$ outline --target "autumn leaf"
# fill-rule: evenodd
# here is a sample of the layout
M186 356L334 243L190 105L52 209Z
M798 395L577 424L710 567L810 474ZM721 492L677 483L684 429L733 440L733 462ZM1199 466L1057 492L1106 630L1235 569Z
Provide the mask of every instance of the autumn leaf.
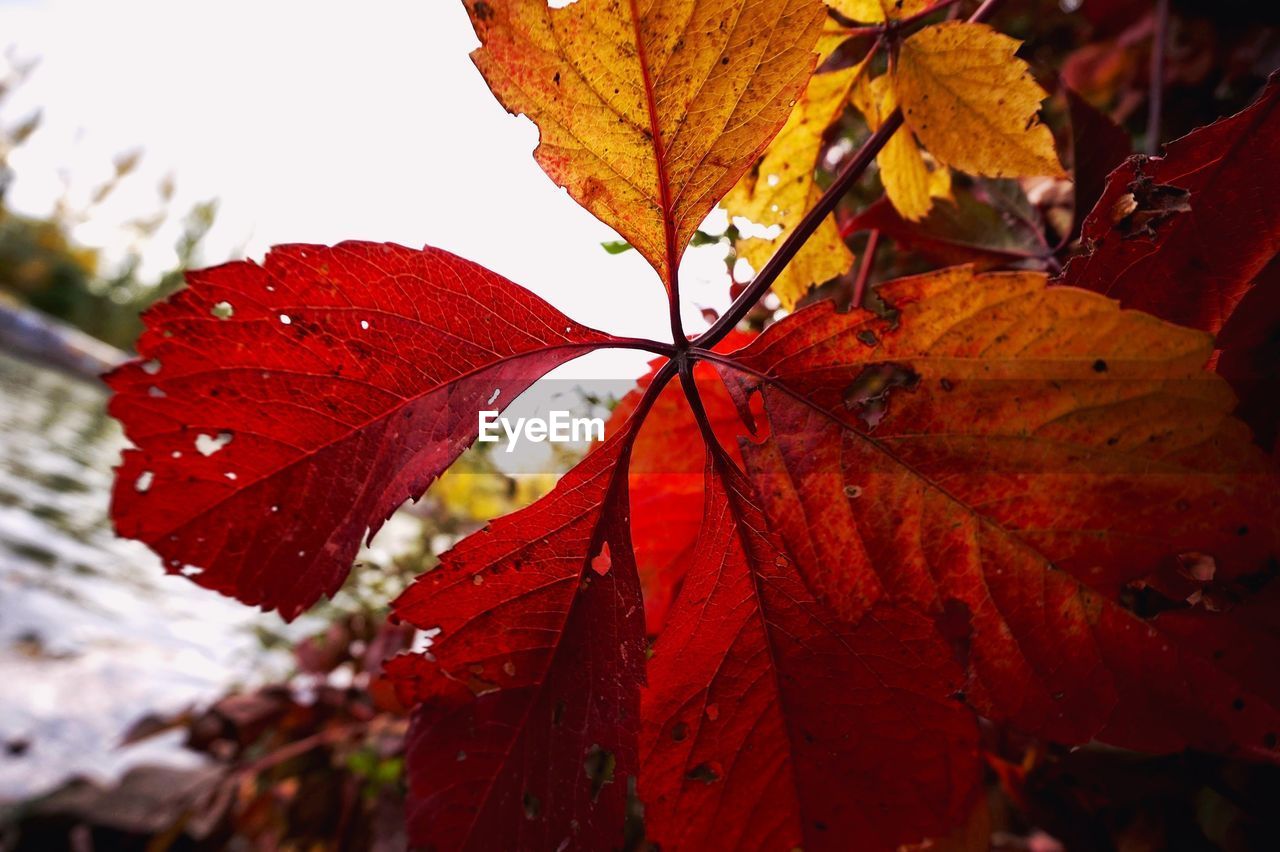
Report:
M887 197L900 214L909 221L918 221L929 213L935 197L946 198L951 194L950 174L946 167L935 164L933 170L928 166L909 127L905 126L895 132L877 156L877 162ZM856 87L853 93L853 103L863 115L872 131L878 130L898 106L889 76L883 75Z
M683 5L632 0L583 0L552 10L544 0L466 0L481 46L472 56L496 96L510 112L527 114L540 128L541 138L535 157L548 175L604 222L614 228L650 262L670 288L686 244L699 224L760 154L784 122L814 68L816 45L826 10L820 0L782 0L765 4L740 0L696 0Z
M823 192L815 178L815 170L820 167L825 131L845 110L853 83L863 71L862 65L814 76L780 132L758 163L724 199L723 205L730 216L741 216L760 226L780 226L779 240L794 228ZM813 287L847 273L854 259L840 235L833 216L827 218L775 282L773 289L785 309L790 309ZM757 271L763 267L776 248L776 239L749 237L737 241L736 249Z
M545 372L610 340L579 325L503 277L441 250L352 242L332 247L279 246L259 265L243 261L188 275L190 287L148 311L139 357L107 378L115 394L109 407L136 448L125 451L113 491L112 516L119 534L142 540L163 557L169 572L185 574L201 585L291 617L340 587L360 544L405 500L418 497L475 438L479 408L503 408Z
M844 622L814 598L782 542L772 534L745 478L726 457L708 461L706 501L698 543L681 595L654 650L642 706L643 719L641 792L649 837L664 849L836 849L856 838L860 849L886 849L941 833L962 820L972 801L978 775L976 721L953 696L962 681L949 649L926 618L889 606L876 606L857 623Z
M887 20L897 20L915 15L929 8L935 0L827 0L828 4L850 20L865 23L881 23Z
M1218 334L1215 370L1229 381L1240 399L1235 413L1252 428L1256 442L1267 451L1274 453L1280 433L1280 255L1276 255L1256 277Z
M1074 206L1071 239L1078 237L1085 218L1102 195L1109 174L1132 153L1132 142L1128 134L1113 122L1110 117L1096 108L1072 89L1063 87L1070 114L1072 137L1072 174L1074 186Z
M968 659L967 699L980 713L1059 742L1102 741L1153 752L1193 747L1274 757L1280 697L1272 678L1239 648L1274 647L1275 636L1243 627L1261 605L1248 590L1276 564L1276 473L1229 413L1234 401L1224 381L1202 369L1212 350L1208 336L1172 326L1080 289L1047 288L1043 274L975 274L960 268L890 283L879 292L897 310L896 323L862 312L838 315L823 303L771 328L722 370L753 387L762 382L772 437L743 451L765 507L812 588L849 621L884 599L931 613ZM1232 612L1177 599L1148 612L1141 598L1187 560L1205 560Z
M1276 444L1280 387L1275 368L1275 341L1280 337L1280 280L1275 259L1280 249L1280 210L1274 202L1274 188L1280 180L1280 156L1276 141L1280 132L1280 83L1273 77L1259 98L1243 111L1168 144L1161 158L1133 157L1113 172L1081 231L1084 253L1069 262L1061 281L1117 297L1122 304L1218 335L1215 369L1229 380L1241 399L1238 413L1254 430L1257 441L1268 449Z
M902 41L893 70L893 89L902 108L906 124L930 153L947 165L977 176L1010 177L1037 175L1064 176L1049 129L1037 120L1040 102L1047 96L1031 77L1025 63L1015 55L1020 43L982 24L965 22L945 22L923 28Z
M585 849L611 849L622 836L628 779L635 777L640 684L644 676L644 631L642 603L629 541L626 465L635 421L629 423L563 478L550 495L467 538L441 557L441 566L421 576L393 605L394 615L421 629L440 632L427 654L401 655L387 666L404 702L419 705L406 748L411 789L410 836L416 846L449 849L553 849L568 837Z
M1260 97L1242 112L1198 130L1166 146L1164 157L1133 157L1110 175L1105 190L1081 230L1085 253L1069 262L1062 282L1100 292L1120 300L1123 305L1151 312L1172 321L1214 333L1220 330L1261 271L1280 250L1280 206L1275 203L1275 187L1280 181L1280 84L1274 77Z

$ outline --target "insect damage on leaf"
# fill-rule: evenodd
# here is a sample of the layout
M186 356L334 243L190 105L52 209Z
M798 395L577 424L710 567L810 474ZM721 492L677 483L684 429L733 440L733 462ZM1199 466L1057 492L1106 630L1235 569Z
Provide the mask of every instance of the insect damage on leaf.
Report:
M1255 280L1280 249L1280 206L1274 202L1275 186L1280 183L1280 83L1274 77L1256 101L1244 110L1168 144L1162 158L1132 157L1110 175L1104 192L1082 227L1084 253L1069 262L1062 282L1104 293L1131 307L1213 333L1219 332Z

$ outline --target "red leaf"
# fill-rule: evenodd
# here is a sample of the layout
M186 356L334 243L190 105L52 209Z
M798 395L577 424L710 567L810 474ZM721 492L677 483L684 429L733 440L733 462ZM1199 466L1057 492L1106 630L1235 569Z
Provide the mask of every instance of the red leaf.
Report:
M612 849L621 842L629 780L636 776L636 734L639 723L639 688L645 676L642 606L627 524L626 463L635 426L631 422L565 476L548 496L472 535L442 556L440 567L420 577L393 606L397 616L423 629L440 629L427 655L402 655L387 666L405 702L423 702L415 714L407 748L410 783L410 834L416 844L442 849L557 849L566 841L581 849ZM608 571L597 570L602 552L608 554Z
M1128 157L1133 149L1129 134L1113 122L1110 117L1096 108L1071 88L1064 87L1071 118L1074 190L1074 210L1071 238L1078 236L1087 213L1092 210L1104 191L1108 175Z
M886 198L879 199L849 221L841 230L847 234L876 228L903 247L916 251L932 261L943 264L973 263L981 269L1038 261L1044 254L1042 239L1037 237L1034 224L1002 215L995 199L980 199L969 189L959 187L954 190L955 199L937 199L927 216L917 223L904 219Z
M168 571L188 573L199 584L291 617L341 586L365 533L371 535L404 500L418 497L476 436L478 409L503 407L548 370L609 339L570 320L537 297L484 268L440 250L351 242L330 248L298 245L275 248L261 265L242 261L188 275L190 287L146 313L147 330L139 342L140 358L108 376L116 395L109 407L137 448L126 451L114 487L112 513L119 534L142 540L163 557Z
M858 849L895 849L899 844L942 833L963 819L978 780L977 731L971 712L950 697L961 684L961 672L927 618L885 604L872 609L856 624L844 623L814 597L779 539L771 533L745 478L727 462L708 462L706 503L701 533L686 581L649 664L650 687L644 691L641 788L649 837L664 849L716 850L843 849L855 838Z
M1280 427L1280 254L1259 274L1219 333L1216 371L1230 382L1240 399L1236 414L1253 428L1256 441L1265 449L1274 452Z
M1274 198L1280 183L1280 82L1274 76L1258 100L1240 113L1198 130L1169 144L1162 158L1133 157L1111 174L1105 191L1084 224L1082 234L1087 253L1070 261L1061 282L1117 297L1125 307L1148 311L1176 323L1217 333L1263 268L1280 250L1280 207Z
M1103 741L1154 752L1194 747L1275 758L1275 734L1280 725L1280 691L1263 660L1280 651L1273 630L1262 629L1275 601L1255 591L1274 578L1278 543L1275 474L1226 413L1232 401L1219 379L1200 369L1209 353L1208 340L1076 289L1046 288L1042 276L947 271L886 284L880 292L899 312L896 326L862 311L843 315L818 305L775 325L736 359L749 370L770 377L764 392L772 438L744 454L769 517L794 554L807 581L833 608L852 619L882 598L931 614L969 662L966 695L979 712L1059 742ZM1194 599L1144 601L1178 554L1211 554L1227 605L1210 611ZM1241 655L1245 647L1259 654L1252 664Z

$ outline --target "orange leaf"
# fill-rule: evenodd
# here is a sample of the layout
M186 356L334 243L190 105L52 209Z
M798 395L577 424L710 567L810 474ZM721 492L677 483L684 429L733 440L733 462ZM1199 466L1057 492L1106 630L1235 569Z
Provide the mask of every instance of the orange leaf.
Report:
M468 0L467 6L482 45L472 56L494 93L509 111L530 116L542 133L535 157L551 178L641 252L670 287L684 249L701 221L755 160L784 122L814 68L816 44L826 12L819 0L781 0L765 3L736 0L696 0L682 4L637 0L583 0L552 10L545 0Z
M895 325L863 311L839 316L826 304L802 311L767 332L735 359L813 402L806 406L771 383L764 390L772 438L745 453L769 513L814 587L837 611L854 620L884 597L931 612L969 664L968 699L980 712L1061 742L1100 740L1153 752L1191 747L1272 755L1280 722L1280 689L1260 661L1275 653L1278 639L1263 617L1259 581L1273 573L1277 548L1277 476L1242 424L1229 416L1234 400L1224 380L1202 368L1212 349L1209 335L1171 325L1086 291L1046 286L1045 276L1032 273L975 275L966 267L888 283L879 293L900 311ZM1168 595L1188 575L1207 584L1206 558L1215 570L1206 594Z

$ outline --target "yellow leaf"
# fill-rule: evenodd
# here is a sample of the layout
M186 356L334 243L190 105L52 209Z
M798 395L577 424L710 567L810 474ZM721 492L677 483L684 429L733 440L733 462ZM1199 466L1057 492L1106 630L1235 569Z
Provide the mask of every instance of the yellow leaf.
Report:
M929 193L932 199L953 199L952 188L951 171L947 166L933 159L933 164L931 168L929 182Z
M935 0L828 0L828 4L850 20L863 23L880 23L888 19L895 20L909 17L929 7Z
M855 258L846 246L833 216L828 216L773 283L773 290L783 307L789 310L815 286L847 273ZM749 263L758 272L772 256L779 244L775 241L763 238L750 238L738 241L737 254ZM813 200L820 194L815 192Z
M894 88L907 124L930 152L947 164L971 174L1002 178L1038 175L1064 176L1050 132L1038 119L1039 104L1048 95L1030 76L1026 63L1014 56L1020 43L980 23L948 22L924 28L906 39L901 46L894 71Z
M914 221L924 218L930 211L934 195L950 195L949 174L944 166L938 166L933 172L929 169L910 129L904 126L893 135L877 156L882 182L889 200L904 218ZM854 88L853 102L866 118L869 127L873 132L889 117L897 106L888 76L882 76ZM943 173L943 178L934 177L937 172Z
M682 0L581 0L553 10L545 0L465 0L482 45L472 56L496 96L510 112L527 114L540 128L541 139L534 156L548 175L601 220L614 228L654 266L669 287L688 241L705 216L757 158L783 123L815 66L814 50L825 16L821 0Z
M814 76L788 120L756 168L748 172L722 203L730 216L741 216L763 226L781 225L779 240L796 225L823 192L814 179L826 129L840 116L849 100L850 90L862 67L856 67ZM832 216L828 217L776 280L773 290L788 310L813 286L846 273L854 259L841 238ZM758 271L774 252L777 241L750 237L738 242L737 251Z
M817 45L817 52L819 56L819 65L826 61L837 48L854 35L855 30L841 24L833 19L829 18L824 23Z

